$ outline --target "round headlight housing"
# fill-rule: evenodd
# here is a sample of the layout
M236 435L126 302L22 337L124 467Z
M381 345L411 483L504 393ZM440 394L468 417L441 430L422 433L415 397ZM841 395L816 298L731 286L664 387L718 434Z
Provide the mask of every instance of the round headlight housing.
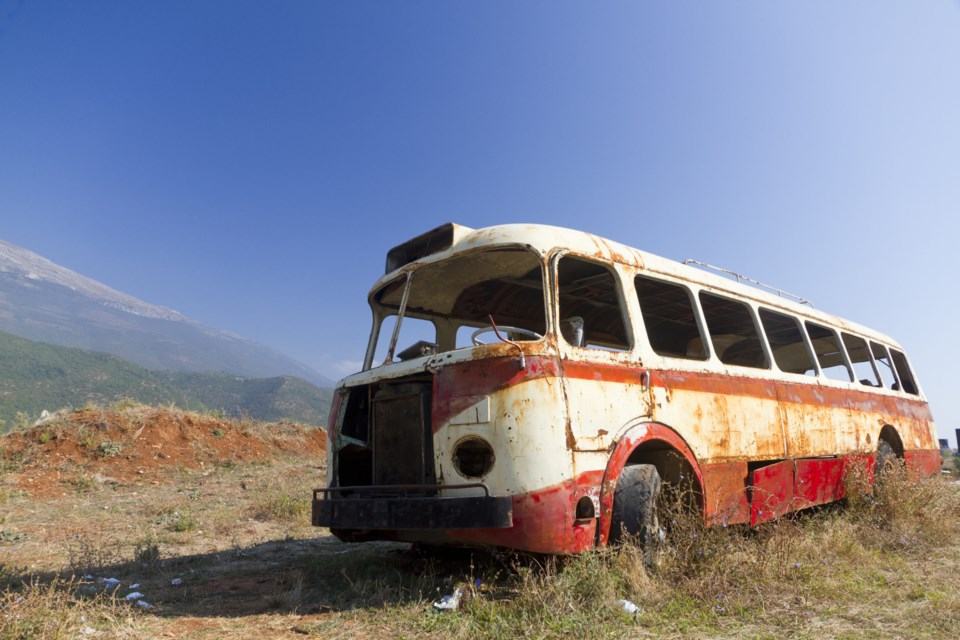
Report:
M493 447L484 439L476 436L468 436L457 443L453 450L453 464L458 473L465 478L481 478L488 474L495 462Z

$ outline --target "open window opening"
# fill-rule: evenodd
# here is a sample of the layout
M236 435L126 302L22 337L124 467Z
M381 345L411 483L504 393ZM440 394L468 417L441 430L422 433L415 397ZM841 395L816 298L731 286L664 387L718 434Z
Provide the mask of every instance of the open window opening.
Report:
M842 335L842 339L854 371L854 379L864 386L868 386L877 387L881 386L873 364L872 358L866 340L860 337L844 332Z
M657 355L687 359L704 360L709 357L698 322L692 296L688 289L679 285L638 275L635 279L635 286L646 331L651 347Z
M890 349L890 353L895 367L901 390L909 394L918 395L919 389L905 355L901 352L895 349Z
M871 342L870 347L873 358L881 380L881 386L888 389L898 389L897 381L892 362L889 354L887 348L883 345L876 342Z
M499 327L514 328L502 332L512 339L520 341L539 340L546 332L546 320L543 272L539 255L528 249L511 247L476 252L422 265L413 272L409 280L405 275L385 285L373 294L371 301L376 317L384 318L375 337L375 357L364 368L390 361L404 360L497 341L490 325L490 315ZM393 357L388 359L389 346L399 316L400 329ZM479 336L472 338L478 329L491 329ZM400 311L405 295L407 304L401 318Z
M723 364L758 368L769 368L769 363L749 306L744 303L701 291L699 297L714 350Z
M557 271L560 329L561 336L572 346L620 351L630 350L631 344L626 327L624 306L616 275L606 266L570 256L562 256L558 262Z
M807 341L796 318L761 307L759 313L760 319L777 367L783 372L816 376L817 372Z
M850 370L836 334L833 330L818 324L808 321L805 326L823 375L830 379L849 382L854 379Z

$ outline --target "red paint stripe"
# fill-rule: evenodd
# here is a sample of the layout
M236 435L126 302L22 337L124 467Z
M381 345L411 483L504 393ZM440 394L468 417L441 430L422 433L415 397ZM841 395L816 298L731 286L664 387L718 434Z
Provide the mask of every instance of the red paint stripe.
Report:
M794 382L715 373L707 373L676 370L649 370L644 368L564 360L559 366L556 358L545 356L529 356L527 370L517 371L515 356L462 363L443 368L437 378L435 392L435 408L442 411L437 424L471 405L470 398L540 378L565 376L569 378L619 384L642 385L643 373L650 373L650 385L672 390L683 390L722 395L774 400L797 405L809 405L890 415L926 422L933 422L929 406L923 399L883 395L864 390L835 388L812 382ZM456 398L467 398L458 404Z
M541 378L558 377L557 358L540 356L528 357L524 371L517 368L517 357L511 356L486 359L453 364L443 367L435 377L433 392L433 430L435 431L447 425L450 419L474 404L482 397L503 389Z
M921 399L882 395L865 390L836 388L821 385L814 381L808 383L766 379L715 373L707 373L676 370L647 370L642 368L564 361L563 370L568 377L602 382L626 384L642 384L642 373L650 371L650 385L672 390L683 390L714 394L773 400L800 405L812 405L902 416L913 420L932 421L929 405Z

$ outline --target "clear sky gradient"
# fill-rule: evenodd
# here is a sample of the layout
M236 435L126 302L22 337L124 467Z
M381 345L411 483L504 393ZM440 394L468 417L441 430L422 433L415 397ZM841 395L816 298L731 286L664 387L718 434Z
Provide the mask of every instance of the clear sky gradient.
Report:
M817 307L883 331L903 343L914 363L944 437L960 425L956 356L960 188L960 4L946 0L831 2L302 2L52 2L0 0L0 237L132 295L275 347L336 379L361 360L370 325L365 297L391 246L449 220L475 227L511 222L540 222L583 229L675 259L692 257L727 267L810 298Z

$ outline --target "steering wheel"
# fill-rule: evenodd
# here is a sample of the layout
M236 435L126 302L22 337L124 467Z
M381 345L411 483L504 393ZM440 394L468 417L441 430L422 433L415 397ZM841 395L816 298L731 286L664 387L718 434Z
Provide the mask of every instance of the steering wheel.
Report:
M495 332L498 330L502 333L511 334L517 334L528 337L534 340L540 340L543 336L531 330L519 327L499 326L495 328L491 325L487 325L476 330L471 335L471 341L476 346L481 346L487 343L478 339L479 336L486 333Z

